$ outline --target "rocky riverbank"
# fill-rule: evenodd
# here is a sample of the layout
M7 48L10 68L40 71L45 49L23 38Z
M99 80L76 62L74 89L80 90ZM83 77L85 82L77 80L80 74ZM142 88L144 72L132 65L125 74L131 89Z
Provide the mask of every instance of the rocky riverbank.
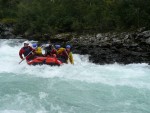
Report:
M124 32L120 33L114 32L105 33L87 34L79 34L81 35L74 33L66 33L54 35L52 36L48 34L41 35L37 34L29 35L24 34L22 35L14 35L13 32L13 27L0 24L0 38L10 39L15 38L26 38L30 40L38 40L41 42L45 42L50 39L52 43L59 43L63 45L67 44L71 44L73 48L72 49L73 53L84 54L89 54L90 56L89 58L91 62L93 62L99 64L106 64L115 63L115 62L123 64L136 63L150 63L150 30L143 28L133 32Z
M115 62L123 64L136 63L150 63L150 30L146 30L148 31L143 31L130 33L126 32L120 33L109 33L99 34L93 35L81 36L78 38L73 38L69 43L73 44L74 49L75 54L76 52L80 54L89 54L90 56L90 61L100 64L106 64L115 63Z

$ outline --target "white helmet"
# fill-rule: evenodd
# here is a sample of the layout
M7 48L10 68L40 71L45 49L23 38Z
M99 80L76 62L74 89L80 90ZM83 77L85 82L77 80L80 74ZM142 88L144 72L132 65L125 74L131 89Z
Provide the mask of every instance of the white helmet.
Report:
M51 44L46 44L45 47L47 47Z
M27 41L25 41L24 44L29 44L29 42Z

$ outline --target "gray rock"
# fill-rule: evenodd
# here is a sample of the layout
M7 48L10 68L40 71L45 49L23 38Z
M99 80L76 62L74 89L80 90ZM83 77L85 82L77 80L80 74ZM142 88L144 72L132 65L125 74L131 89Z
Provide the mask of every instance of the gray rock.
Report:
M132 63L139 63L144 62L149 63L150 53L150 45L146 45L149 44L150 44L149 31L146 31L142 33L135 33L137 32L127 33L126 32L120 33L104 33L103 35L99 34L95 35L95 37L91 35L83 36L85 35L80 36L76 42L72 41L73 44L74 42L75 49L72 50L76 52L76 53L85 54L89 54L90 56L89 58L92 62L101 64L118 62L119 63L127 64ZM148 38L145 38L146 37Z
M67 40L65 41L70 40L73 38L71 34L67 33L69 34L61 33L63 34L58 34L53 37L53 38L63 40Z
M150 44L150 38L148 38L147 40L146 38L146 43L149 44Z
M142 32L146 30L146 27L141 27L143 28L140 28L136 31L141 32Z
M23 37L21 36L16 36L16 39L23 39Z
M142 35L147 38L150 37L150 30L142 32Z
M7 36L10 35L14 35L9 31L5 31L3 35Z
M124 39L127 39L131 36L128 34L126 35L125 35Z
M95 36L99 39L100 39L104 36L100 33Z

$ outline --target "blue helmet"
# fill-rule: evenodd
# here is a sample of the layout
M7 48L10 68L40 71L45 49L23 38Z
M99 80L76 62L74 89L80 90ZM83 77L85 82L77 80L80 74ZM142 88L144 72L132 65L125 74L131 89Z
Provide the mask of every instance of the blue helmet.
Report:
M36 48L37 46L37 44L35 43L31 45L33 46L31 47Z
M67 46L65 47L70 49L72 47L69 45L65 45Z
M58 49L62 46L59 45L55 45L55 48Z

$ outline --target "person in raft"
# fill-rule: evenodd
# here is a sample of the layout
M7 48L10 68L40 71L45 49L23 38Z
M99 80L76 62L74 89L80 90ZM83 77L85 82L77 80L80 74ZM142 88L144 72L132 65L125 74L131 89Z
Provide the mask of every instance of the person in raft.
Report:
M68 60L68 54L65 48L64 48L59 45L55 45L56 50L57 52L56 51L57 55L56 53L58 59L64 63L69 63L67 62Z
M66 50L68 54L68 58L69 56L68 60L69 60L71 64L74 64L74 61L71 49L71 46L70 45L66 45Z
M42 48L38 46L40 45L35 43L33 45L32 43L32 48L35 49L35 56L43 56L42 52Z
M19 52L19 55L22 60L26 59L28 61L34 59L34 54L31 52L34 52L36 50L34 49L33 48L29 46L29 42L27 41L24 42L24 47L21 48ZM23 54L24 56L25 57L22 56Z
M53 56L53 53L55 53L54 48L51 42L49 41L48 40L48 45L47 43L44 47L45 52L45 56Z

